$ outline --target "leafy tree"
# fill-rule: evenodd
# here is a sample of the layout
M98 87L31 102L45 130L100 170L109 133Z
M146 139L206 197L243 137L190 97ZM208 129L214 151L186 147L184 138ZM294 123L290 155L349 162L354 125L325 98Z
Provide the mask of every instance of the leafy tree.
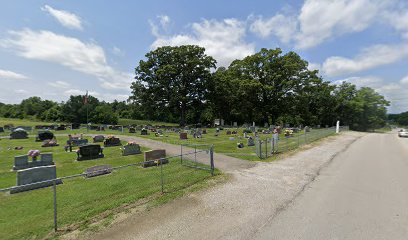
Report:
M91 115L90 121L93 123L114 124L117 124L119 119L118 114L116 114L113 110L111 106L107 105L100 105L102 106L97 106L93 112L92 113L92 117Z
M385 126L386 120L386 107L389 106L389 102L382 96L369 87L363 87L358 90L355 97L353 101L355 107L353 115L354 119L352 126L353 129L365 131L378 128Z
M210 69L215 68L216 61L211 57L205 54L205 49L194 45L186 45L175 47L167 46L158 48L146 54L146 61L141 60L135 70L136 75L135 80L131 85L132 95L130 98L134 103L140 105L144 115L153 120L179 120L181 126L185 125L189 108L193 108L197 111L189 112L190 121L197 121L200 116L200 111L206 98L208 82L211 77Z
M84 102L84 95L80 95L74 96L73 97L72 94L67 102L62 104L62 109L64 121L75 123L87 123L87 110L88 112L89 120L92 116L95 110L95 109L99 104L99 100L96 98L92 96L88 96L88 100L86 105Z

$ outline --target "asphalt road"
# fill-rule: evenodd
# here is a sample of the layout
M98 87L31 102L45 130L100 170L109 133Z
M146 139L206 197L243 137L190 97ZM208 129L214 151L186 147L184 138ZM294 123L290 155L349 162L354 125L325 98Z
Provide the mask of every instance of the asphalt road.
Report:
M251 239L408 239L408 138L398 138L396 132L392 134L369 134L363 137L350 146L346 151L336 156L330 165L323 169L313 182L289 205L273 218L266 222Z

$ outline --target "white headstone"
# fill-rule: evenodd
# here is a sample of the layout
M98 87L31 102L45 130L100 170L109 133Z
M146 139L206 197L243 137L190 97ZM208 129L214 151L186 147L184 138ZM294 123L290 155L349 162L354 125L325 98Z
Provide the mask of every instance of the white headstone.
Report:
M336 132L338 135L340 128L339 130L340 125L340 121L337 121L336 126Z

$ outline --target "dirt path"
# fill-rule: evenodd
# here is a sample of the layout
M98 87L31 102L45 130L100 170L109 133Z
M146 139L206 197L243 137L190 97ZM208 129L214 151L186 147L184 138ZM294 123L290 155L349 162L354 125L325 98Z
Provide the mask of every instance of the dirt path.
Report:
M329 138L319 145L296 154L284 160L271 163L258 163L255 167L238 170L229 170L233 178L227 183L202 192L192 194L147 212L135 214L99 233L90 237L92 239L250 239L254 234L259 229L279 212L291 203L319 173L321 169L329 163L335 155L345 150L349 145L363 135L359 133L347 132L339 136Z
M250 168L257 164L254 162L247 161L228 156L222 154L214 153L214 157L215 167L225 172L231 172L236 170L240 170ZM145 146L152 149L166 149L167 156L172 156L180 154L180 145L175 145L153 140L139 137L131 136L117 135L122 140L129 141L133 141L137 142L140 146ZM197 161L205 164L209 165L209 157L208 153L197 153ZM194 149L192 148L183 147L183 152L186 153L194 152ZM85 136L94 136L97 134L88 134ZM194 157L193 155L190 155L190 159Z

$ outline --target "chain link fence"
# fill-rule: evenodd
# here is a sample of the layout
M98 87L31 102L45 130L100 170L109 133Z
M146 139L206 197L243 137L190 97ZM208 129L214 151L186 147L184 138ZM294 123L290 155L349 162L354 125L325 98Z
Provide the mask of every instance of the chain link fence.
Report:
M293 134L292 136L278 137L264 138L266 139L256 138L255 141L255 148L256 154L260 159L264 159L270 157L274 154L282 153L298 148L298 147L312 142L328 136L336 134L336 130L335 126L330 128L314 129L310 129L310 131L303 130ZM348 126L343 126L345 127L340 127L340 131L348 131Z
M12 238L21 239L42 237L48 234L52 228L60 233L66 232L81 228L97 221L106 221L112 218L115 211L123 210L152 201L159 200L167 194L179 194L185 189L213 175L215 170L213 154L213 145L203 145L197 146L190 145L181 147L181 151L178 155L142 162L137 162L120 166L101 169L53 179L46 181L0 189L0 206L1 212L0 225L12 227L9 231L18 226L26 226L26 230L15 228L16 232L5 234L4 229L0 235L0 239ZM12 194L12 192L26 187L30 187L39 184L48 184L48 187ZM107 174L91 177L91 176L109 172Z

